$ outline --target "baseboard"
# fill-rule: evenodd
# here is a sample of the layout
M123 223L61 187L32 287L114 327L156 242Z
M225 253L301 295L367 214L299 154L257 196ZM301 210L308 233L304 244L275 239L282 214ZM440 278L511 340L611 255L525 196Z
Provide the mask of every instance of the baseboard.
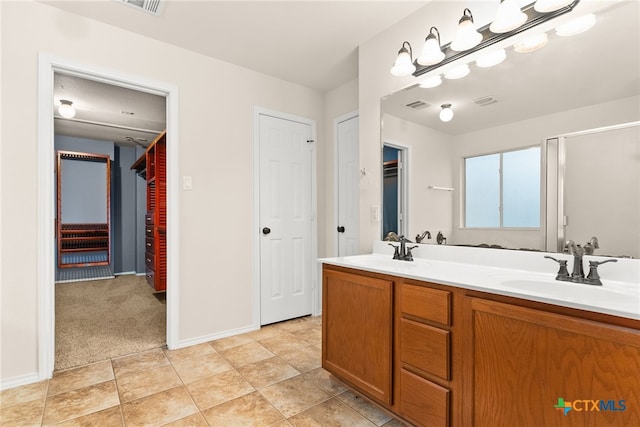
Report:
M140 274L139 274L134 271L130 271L126 272L120 272L114 273L114 276L129 275L144 275L144 273Z
M0 391L1 391L38 382L42 380L38 374L39 373L31 373L29 374L0 381Z
M253 331L261 329L259 325L251 325L244 327L225 331L209 335L202 336L195 338L187 340L179 340L175 348L170 348L170 350L174 350L208 342Z

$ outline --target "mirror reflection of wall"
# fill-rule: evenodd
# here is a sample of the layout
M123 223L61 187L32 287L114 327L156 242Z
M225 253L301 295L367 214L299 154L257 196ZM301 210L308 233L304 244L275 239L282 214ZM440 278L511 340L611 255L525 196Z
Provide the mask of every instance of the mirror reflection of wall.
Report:
M412 148L412 165L409 181L409 210L408 235L412 236L426 229L433 233L441 229L449 244L464 245L493 245L510 248L541 250L554 250L555 242L548 244L543 214L546 199L544 183L527 182L526 187L540 187L539 207L534 206L529 214L540 221L540 226L508 227L466 227L465 222L465 159L473 157L534 147L542 149L545 138L640 120L640 30L637 18L640 8L639 2L606 3L596 12L597 24L587 32L573 37L559 37L552 31L548 32L549 42L543 49L523 55L508 47L506 61L492 68L481 68L472 63L470 75L459 80L444 80L440 86L433 88L420 88L418 78L413 85L382 98L382 141L397 140ZM443 124L437 117L443 103L451 103L456 113L454 119ZM597 158L607 147L606 137L588 151L579 150L581 155ZM429 191L430 186L452 187L454 192ZM601 168L600 173L592 172L590 176L615 173ZM636 246L640 246L640 236L631 231ZM628 199L621 187L617 199ZM628 249L621 248L611 254L625 254ZM584 244L592 235L576 238ZM625 51L617 51L611 46L618 46ZM583 208L572 216L581 215ZM542 150L542 169L545 164ZM629 221L626 216L619 221ZM419 109L409 107L419 105Z
M576 244L584 245L592 237L598 237L599 247L594 254L640 258L640 126L636 126L572 136L564 138L565 163L564 168L564 182L567 189L564 193L564 213L565 217L564 240L574 240Z

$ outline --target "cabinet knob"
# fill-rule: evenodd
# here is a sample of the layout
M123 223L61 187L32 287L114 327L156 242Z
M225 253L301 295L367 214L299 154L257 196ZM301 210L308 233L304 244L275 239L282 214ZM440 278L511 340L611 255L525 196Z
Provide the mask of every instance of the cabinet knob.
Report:
M265 227L262 229L262 233L265 235L267 235L271 233L271 229L269 227Z
M338 232L343 233L345 232L345 227L343 226L338 226L337 229Z

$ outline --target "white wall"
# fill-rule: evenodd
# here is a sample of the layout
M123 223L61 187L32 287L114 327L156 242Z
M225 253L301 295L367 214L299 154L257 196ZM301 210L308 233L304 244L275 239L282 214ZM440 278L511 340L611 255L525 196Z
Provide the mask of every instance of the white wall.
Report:
M436 234L440 231L446 236L450 236L452 229L452 222L453 214L452 210L454 193L446 191L429 189L429 186L444 187L453 187L453 173L451 160L453 136L432 129L388 114L383 114L383 143L394 143L407 147L410 156L408 166L409 183L408 200L409 219L407 234L407 238L413 240L417 234L427 230L432 234L432 240L423 240L423 243L435 243Z
M354 79L326 93L325 98L325 129L326 141L324 155L325 170L319 173L318 182L318 191L324 190L325 197L318 200L318 210L323 212L324 222L320 224L320 229L325 231L322 243L318 250L318 257L329 257L338 255L335 251L337 237L336 226L336 199L333 193L335 176L334 167L336 154L335 149L336 145L334 127L336 118L358 110L358 79Z
M0 378L3 383L14 383L35 374L38 369L36 256L37 252L37 109L38 53L45 53L84 64L173 84L179 88L179 175L192 175L193 189L179 193L180 249L179 341L187 341L248 327L253 324L251 255L253 199L252 179L253 107L258 106L310 118L317 121L318 170L321 177L325 172L327 138L324 123L324 95L312 90L68 13L34 1L0 2L2 52L1 77L1 123L0 176L2 200L1 221L1 285ZM319 211L319 223L325 223L325 211ZM319 200L326 198L325 188L320 187ZM320 241L327 234L319 230ZM231 236L222 241L221 235Z

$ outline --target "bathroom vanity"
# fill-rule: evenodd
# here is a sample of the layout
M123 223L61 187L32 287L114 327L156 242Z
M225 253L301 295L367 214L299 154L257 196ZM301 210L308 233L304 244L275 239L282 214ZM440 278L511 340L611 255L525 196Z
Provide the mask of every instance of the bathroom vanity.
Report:
M377 242L373 254L322 260L323 311L322 362L324 368L355 389L412 424L420 426L633 425L640 419L640 272L638 260L628 260L602 268L603 287L554 281L556 265L545 263L543 253L443 247L424 245L414 251L415 262L392 260L393 250L383 242Z

